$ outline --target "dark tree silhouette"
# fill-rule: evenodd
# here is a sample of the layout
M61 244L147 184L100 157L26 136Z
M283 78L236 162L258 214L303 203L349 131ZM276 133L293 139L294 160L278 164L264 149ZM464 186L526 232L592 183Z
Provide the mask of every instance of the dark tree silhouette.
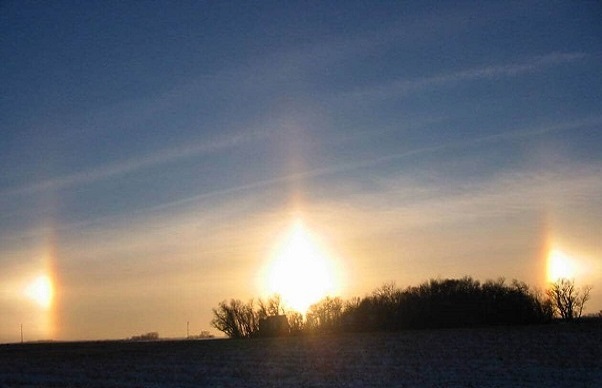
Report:
M305 326L303 315L301 313L294 311L286 313L289 325L290 335L299 335L303 333Z
M246 304L237 299L233 299L219 303L218 307L213 309L213 318L210 325L221 331L231 338L247 338L260 335L260 325L263 320L264 328L269 326L265 326L265 321L270 317L274 317L284 315L286 311L280 296L276 294L266 300L258 299L256 309L254 300L251 300Z
M274 294L265 301L258 299L258 316L260 319L264 319L270 316L277 316L286 313L282 299L279 294Z
M211 322L212 326L221 331L232 338L248 338L255 334L259 328L259 319L258 314L254 311L253 300L246 304L239 300L235 299L231 299L229 303L222 301L217 308L213 309L214 318Z
M503 278L496 281L488 281L483 284L469 277L459 279L433 279L418 286L401 290L392 283L388 283L374 291L371 295L345 309L342 319L346 330L366 331L381 330L396 330L414 328L431 328L488 325L536 323L549 321L553 315L549 303L538 294L530 291L525 283L514 281L508 286Z
M132 336L129 340L134 341L157 341L159 338L159 333L157 332L150 332L136 336Z
M547 294L552 304L554 312L562 319L568 321L581 317L585 303L588 301L590 296L591 286L586 286L580 289L576 288L573 280L562 278L551 284L549 289L547 290Z
M306 329L315 332L321 332L332 331L340 325L343 311L343 302L341 298L337 297L333 298L327 297L310 307L306 315Z

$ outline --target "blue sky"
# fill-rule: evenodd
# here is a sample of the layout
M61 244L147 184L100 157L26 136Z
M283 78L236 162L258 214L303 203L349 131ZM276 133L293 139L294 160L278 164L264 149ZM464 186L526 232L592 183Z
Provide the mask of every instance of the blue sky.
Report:
M602 7L594 2L439 3L409 2L137 2L6 2L0 4L0 82L3 86L0 107L0 262L2 266L0 304L15 314L8 326L36 314L20 304L13 290L40 268L51 265L57 289L56 332L35 334L61 338L122 337L153 329L174 336L178 330L171 321L196 320L198 329L207 329L211 308L224 298L258 296L254 275L278 232L286 228L293 214L300 214L346 270L344 295L362 295L389 279L403 286L438 276L515 277L533 284L541 284L540 268L548 244L560 248L585 268L583 282L602 284L601 246L594 232L602 227L602 111L601 107ZM594 287L593 311L602 307L602 294ZM11 340L11 332L0 332L0 340ZM134 325L128 318L147 317Z

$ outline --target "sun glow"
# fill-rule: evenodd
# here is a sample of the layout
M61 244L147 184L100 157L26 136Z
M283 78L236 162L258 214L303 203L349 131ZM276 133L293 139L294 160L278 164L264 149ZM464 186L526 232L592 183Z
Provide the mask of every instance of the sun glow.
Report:
M297 221L275 250L271 263L263 280L268 292L280 294L286 305L295 310L304 314L310 305L328 295L333 295L339 291L340 282L334 267L334 263L332 259L313 237L300 221Z
M562 251L557 249L552 249L549 253L547 263L547 277L549 282L554 282L561 278L570 279L575 277L577 273L577 262L572 258Z
M46 310L51 307L54 295L54 288L52 282L48 276L44 275L40 275L27 285L25 289L25 295L30 299L37 303L40 307Z

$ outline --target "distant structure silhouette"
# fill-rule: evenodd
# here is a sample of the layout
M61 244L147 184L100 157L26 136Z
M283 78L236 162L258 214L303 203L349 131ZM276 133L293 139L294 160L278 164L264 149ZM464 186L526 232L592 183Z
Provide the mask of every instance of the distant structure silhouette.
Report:
M278 315L274 316L269 316L260 320L259 323L259 335L263 337L269 337L284 336L289 334L290 330L288 320L286 315Z

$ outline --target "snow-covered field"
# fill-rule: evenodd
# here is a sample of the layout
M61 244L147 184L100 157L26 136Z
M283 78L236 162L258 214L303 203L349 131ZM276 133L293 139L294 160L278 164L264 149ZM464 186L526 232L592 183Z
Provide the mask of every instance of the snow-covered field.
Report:
M358 386L522 386L555 387L601 386L602 378L602 326L599 322L585 324L495 328L410 331L398 333L374 333L351 335L243 340L167 341L142 343L102 342L0 345L0 386L138 386L142 387L165 386Z

